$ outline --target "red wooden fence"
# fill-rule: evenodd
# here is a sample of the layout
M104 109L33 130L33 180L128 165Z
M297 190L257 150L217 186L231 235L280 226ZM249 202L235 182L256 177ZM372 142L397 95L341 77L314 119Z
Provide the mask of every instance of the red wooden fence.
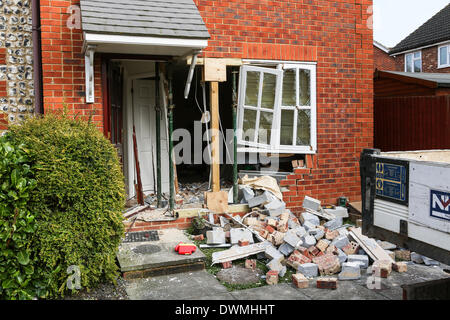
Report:
M431 97L385 97L375 98L374 131L375 136L374 138L375 148L381 149L381 151L396 151L446 149L450 149L450 96L433 96Z

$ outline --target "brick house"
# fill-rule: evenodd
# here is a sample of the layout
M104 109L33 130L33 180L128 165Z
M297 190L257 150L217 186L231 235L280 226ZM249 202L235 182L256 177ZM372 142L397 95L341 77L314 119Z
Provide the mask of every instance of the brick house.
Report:
M199 119L210 109L212 128L219 118L225 130L233 128L233 93L237 93L237 137L240 168L252 166L254 172L261 171L261 154L277 155L280 160L284 201L293 212L299 211L305 195L314 196L326 203L335 204L338 197L345 196L352 201L360 201L359 157L362 150L373 146L373 44L372 31L368 25L371 0L308 1L304 0L271 1L243 0L138 0L127 2L116 0L31 0L2 2L5 16L0 47L0 130L34 112L48 112L66 107L73 113L92 120L116 146L122 157L129 197L135 196L134 182L136 178L133 145L133 125L136 130L144 191L170 192L169 120L173 111L174 129L183 129L194 135L199 128L201 135L206 131ZM177 164L178 179L191 169L203 181L208 181L209 165L203 162L199 164ZM230 164L220 166L214 161L212 175L217 187L217 178ZM305 168L292 168L290 160L304 160ZM233 91L233 72L239 72L237 90ZM192 150L192 158L196 158L197 150ZM212 141L213 150L219 145Z
M393 48L388 53L397 60L397 71L410 72L443 73L450 73L450 29L449 25L450 17L450 4L449 4L412 33Z
M398 65L397 61L395 57L390 56L389 51L390 49L386 47L380 43L376 41L375 40L373 44L374 54L374 70L393 71L401 71L399 70L398 69Z

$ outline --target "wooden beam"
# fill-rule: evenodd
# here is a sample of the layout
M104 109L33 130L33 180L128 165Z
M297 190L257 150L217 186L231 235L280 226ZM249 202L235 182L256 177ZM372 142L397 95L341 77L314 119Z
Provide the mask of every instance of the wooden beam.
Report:
M220 150L219 127L219 89L218 82L210 82L210 90L211 112L211 123L212 135L211 139L212 161L212 191L216 192L220 191Z

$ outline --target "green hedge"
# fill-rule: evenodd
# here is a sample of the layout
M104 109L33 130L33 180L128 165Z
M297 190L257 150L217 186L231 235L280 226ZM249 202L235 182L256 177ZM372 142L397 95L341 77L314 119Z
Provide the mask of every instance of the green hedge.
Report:
M13 126L7 136L12 145L24 145L31 163L36 186L30 193L30 199L27 204L28 210L36 215L36 231L29 246L38 260L39 267L42 271L40 276L45 275L46 293L41 296L52 297L63 294L67 291L68 267L77 265L81 271L81 287L92 288L104 281L114 281L119 273L115 260L119 244L124 233L122 212L125 201L124 180L117 153L114 147L95 126L87 122L51 114L41 118L33 118L27 120L19 126Z

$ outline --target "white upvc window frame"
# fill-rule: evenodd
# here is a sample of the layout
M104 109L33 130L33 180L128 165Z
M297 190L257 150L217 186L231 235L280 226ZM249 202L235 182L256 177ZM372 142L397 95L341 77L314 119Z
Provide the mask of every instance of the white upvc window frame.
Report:
M450 67L450 43L448 43L443 45L442 45L438 47L438 68L445 68ZM447 64L441 64L441 50L442 48L446 48L447 50Z
M410 72L415 73L422 72L423 68L422 57L422 52L420 49L419 51L415 51L410 53L405 54L404 59L404 71L406 72ZM414 68L414 64L418 59L420 62L420 71L415 71ZM411 63L410 68L411 66L411 71L408 71L408 56L411 56ZM419 53L419 57L415 57L415 54Z
M238 129L237 136L239 148L237 152L250 152L279 154L284 153L309 154L315 154L317 151L317 104L316 81L316 65L309 63L285 63L281 62L273 63L266 64L272 66L276 66L276 69L261 67L261 62L257 66L245 65L241 67L238 100ZM256 110L256 108L245 105L246 86L247 74L248 71L265 72L277 75L277 80L273 121L270 145L258 143L257 130L259 126L259 112L255 125L255 134L254 141L246 141L243 139L244 109L251 109ZM295 110L294 123L298 125L298 110L311 110L310 127L310 146L304 146L294 145L296 142L297 126L294 126L293 141L293 145L280 145L281 125L281 110L290 109ZM296 100L297 104L295 107L289 106L282 106L283 75L285 69L296 69ZM300 106L299 103L300 90L299 85L299 69L309 70L310 74L310 106ZM263 84L260 79L258 97L258 108L260 108L261 100L261 92ZM266 111L264 108L259 110Z

